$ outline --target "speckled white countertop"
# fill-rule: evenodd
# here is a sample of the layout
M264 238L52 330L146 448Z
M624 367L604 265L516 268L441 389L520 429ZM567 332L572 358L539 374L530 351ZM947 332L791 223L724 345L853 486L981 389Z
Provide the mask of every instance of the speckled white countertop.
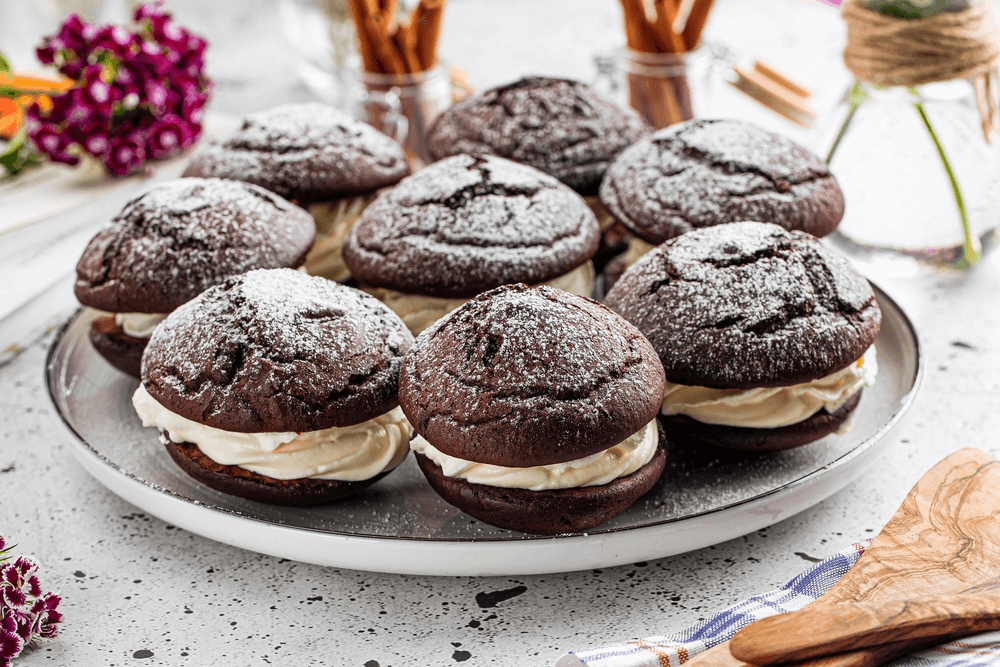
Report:
M93 665L336 664L383 667L417 664L548 665L567 650L678 630L749 594L779 585L815 560L877 532L921 474L951 451L970 445L1000 455L1000 291L1000 252L965 274L935 271L903 262L858 265L908 312L923 345L925 377L913 407L890 436L877 463L849 487L802 514L750 535L681 556L605 569L552 575L484 578L400 576L318 567L251 553L188 533L141 512L102 487L78 466L54 421L43 383L43 364L52 333L19 342L23 350L0 367L0 530L41 561L43 584L62 593L65 621L61 637L20 658L15 665ZM479 88L534 71L591 78L591 55L620 43L617 3L612 0L530 2L526 0L455 0L449 5L443 53L466 68ZM836 56L844 37L835 12L811 0L719 0L709 35L755 52L822 90L828 103L846 80ZM217 110L235 114L275 102L264 83L282 70L282 53L271 28L275 7L264 0L210 4L187 0L170 3L178 17L207 34L219 50L211 62L218 81ZM231 59L243 57L255 39L264 58L258 77L248 81ZM284 98L306 99L307 93L286 79L276 88ZM50 295L54 318L69 316L73 304Z

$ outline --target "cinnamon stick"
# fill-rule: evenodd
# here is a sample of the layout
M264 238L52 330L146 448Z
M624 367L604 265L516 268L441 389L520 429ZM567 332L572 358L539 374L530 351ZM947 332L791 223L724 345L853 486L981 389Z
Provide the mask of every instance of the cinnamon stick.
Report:
M657 52L656 42L645 16L645 11L640 0L620 0L623 11L627 43L630 49L643 52L652 53Z
M362 0L349 0L349 8L354 22L358 45L362 61L363 69L370 72L379 72L379 67L370 35L365 27L365 15Z
M437 62L437 46L439 38L445 0L421 0L415 10L412 20L416 27L416 52L422 70L431 69Z
M685 44L682 36L676 33L672 27L677 14L677 8L671 0L656 0L654 4L657 13L656 20L650 26L660 51L664 53L685 53Z
M382 15L381 10L376 0L360 0L364 13L364 19L361 25L369 32L377 59L381 66L380 70L384 73L397 75L406 73L406 68L402 58L392 40L388 30L388 22L386 17Z
M683 30L683 38L686 50L692 50L698 45L701 34L713 4L713 0L694 0L691 10Z
M394 36L394 40L402 56L408 72L413 73L422 71L422 67L417 53L416 44L417 38L412 13L410 19L399 26L399 28Z

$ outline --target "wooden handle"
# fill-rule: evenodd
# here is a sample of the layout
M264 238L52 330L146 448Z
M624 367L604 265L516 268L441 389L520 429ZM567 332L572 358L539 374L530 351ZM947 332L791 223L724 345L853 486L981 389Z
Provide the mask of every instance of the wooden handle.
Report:
M902 599L959 593L968 586L1000 577L1000 463L984 451L963 449L942 460L919 480L888 523L847 574L813 605L826 608L835 602ZM692 658L685 667L737 667L743 663L732 656L728 641ZM850 667L870 667L870 663L858 663Z
M953 636L947 636L942 638L906 640L878 645L852 652L837 654L800 662L789 663L781 667L878 667L896 659L940 643L958 638Z
M920 639L937 639L947 636L966 636L980 632L1000 630L1000 593L988 593L947 595L909 600L845 603L823 607L816 607L763 619L741 630L732 639L730 649L733 656L748 663L759 665L798 661L900 641Z

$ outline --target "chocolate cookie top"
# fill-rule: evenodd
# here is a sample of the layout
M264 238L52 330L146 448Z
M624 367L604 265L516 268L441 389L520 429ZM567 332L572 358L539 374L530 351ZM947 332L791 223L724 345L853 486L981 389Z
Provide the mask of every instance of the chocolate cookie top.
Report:
M389 411L397 405L398 376L403 357L413 344L412 336L398 317L379 301L355 289L293 270L259 270L229 279L176 310L155 329L143 357L142 382L149 394L166 408L190 420L227 431L244 432L303 432L358 424Z
M874 341L880 328L881 314L870 284L843 257L808 234L757 222L741 222L690 232L657 247L626 272L607 295L605 303L638 327L657 351L670 383L723 388L745 388L792 385L823 377L856 361Z
M258 268L300 267L315 238L315 224L307 212L271 192L246 183L216 179L185 178L163 183L129 202L120 213L90 241L77 265L76 296L82 304L111 312L168 313L224 278Z
M648 243L657 244L693 229L744 220L756 220L777 224L789 230L800 230L822 237L838 225L844 211L843 195L836 181L820 158L792 141L745 122L730 120L694 120L669 127L639 141L622 153L609 168L600 189L601 200L617 219Z
M513 467L529 467L579 459L611 447L636 432L655 417L661 405L664 386L663 372L653 349L636 329L600 303L544 286L506 285L474 298L419 336L400 376L400 405L417 432L443 453L470 461Z
M601 235L596 218L581 197L557 180L533 168L493 156L460 155L434 163L378 197L363 213L345 244L343 254L352 275L363 284L418 295L453 298L467 298L503 284L518 282L537 284L567 273L589 259L596 252Z
M463 153L493 154L532 166L553 176L583 195L596 195L602 178L611 161L625 148L653 130L634 110L623 108L601 96L583 83L561 79L530 77L465 98L440 114L428 132L428 148L435 159Z
M319 103L285 104L247 116L239 130L223 143L210 144L195 156L184 172L184 176L218 177L254 183L304 205L309 203L369 193L396 183L411 172L403 151L398 144L372 127L332 107Z

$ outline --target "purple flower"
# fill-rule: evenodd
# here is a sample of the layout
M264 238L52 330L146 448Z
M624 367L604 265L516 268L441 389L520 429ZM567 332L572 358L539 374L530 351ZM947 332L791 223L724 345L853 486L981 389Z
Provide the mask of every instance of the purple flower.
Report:
M99 113L109 116L113 108L114 102L118 101L120 91L117 91L102 78L103 68L99 65L90 65L84 72L84 79L81 83L82 97L83 102L92 107Z
M57 126L44 122L40 122L29 125L29 136L39 151L45 153L53 161L74 165L78 163L78 158L67 151L72 142L69 137L62 133Z
M191 127L179 116L172 114L168 114L153 124L148 134L148 146L151 157L156 158L166 157L190 145L193 132Z
M10 667L12 659L19 655L23 649L25 642L20 636L11 631L0 629L0 667Z
M191 146L202 133L201 116L212 91L212 83L203 75L207 41L174 22L158 1L138 7L134 14L135 28L90 25L74 16L67 20L57 34L45 40L38 50L39 60L54 65L77 82L75 89L54 98L51 111L44 112L35 104L28 110L27 127L33 143L52 160L75 164L83 151L100 159L110 173L122 175L138 169L145 159L165 157ZM41 590L38 581L25 576L17 591L35 593Z
M55 609L61 601L61 597L52 593L46 593L43 597L39 597L32 606L31 611L35 618L32 628L32 633L43 638L55 638L58 634L58 624L62 621L63 615Z
M140 167L146 158L145 146L139 131L123 136L115 136L111 138L111 148L104 157L105 166L113 174L123 176Z
M69 16L64 22L60 31L51 41L55 45L60 49L67 49L79 52L86 48L90 40L85 35L88 24L84 23L80 17L74 13Z

